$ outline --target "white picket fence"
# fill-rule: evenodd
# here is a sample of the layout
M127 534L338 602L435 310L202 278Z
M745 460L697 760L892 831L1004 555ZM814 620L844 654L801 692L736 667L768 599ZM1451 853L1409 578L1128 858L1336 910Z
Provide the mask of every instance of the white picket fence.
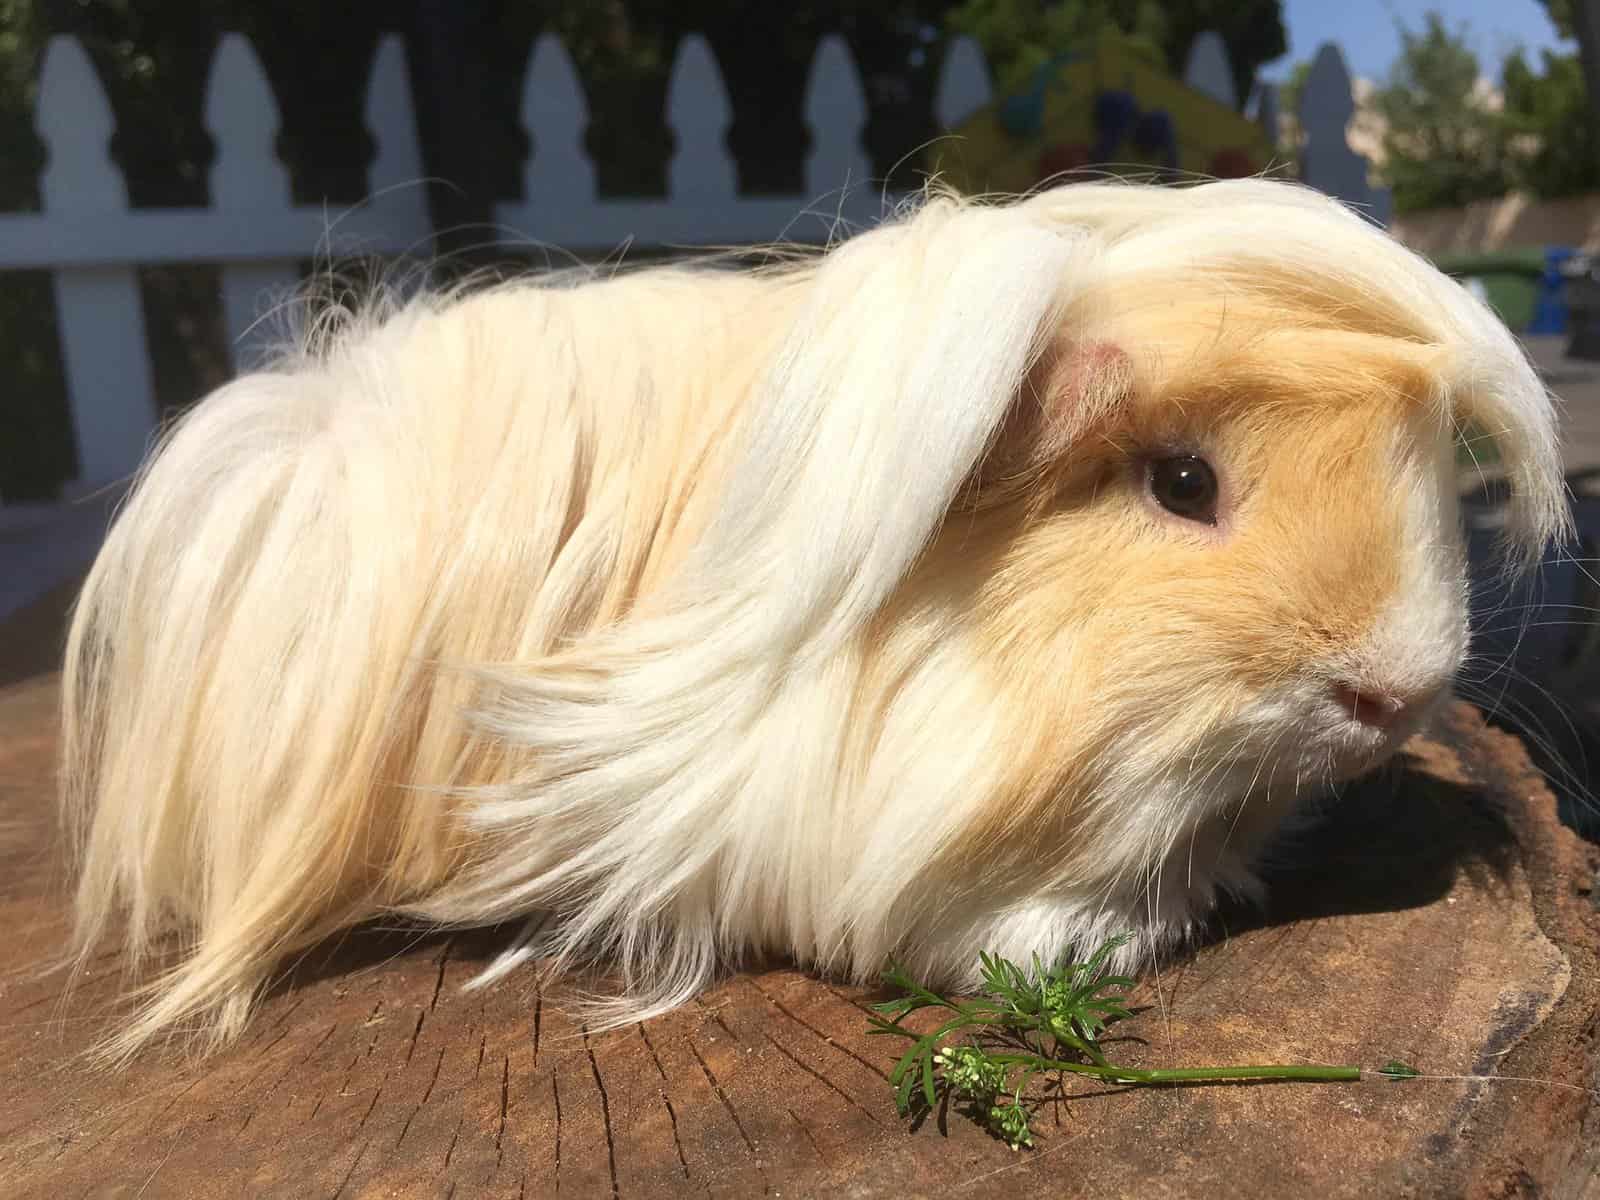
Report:
M0 268L51 269L82 486L116 481L134 470L155 430L156 407L135 269L144 263L220 263L225 318L236 369L249 365L265 310L296 283L296 263L314 255L427 255L432 242L402 43L393 35L381 39L369 85L365 119L379 149L368 178L370 201L346 212L292 203L287 173L274 154L278 110L258 58L244 36L224 36L212 62L204 115L219 150L210 178L210 207L130 210L124 181L108 154L114 119L103 89L82 47L71 37L53 37L44 56L36 123L49 151L40 212L0 214ZM525 166L523 201L496 207L507 245L542 244L580 253L603 252L625 243L648 246L823 240L872 223L898 198L876 187L860 138L868 113L860 75L843 37L823 37L812 62L803 111L811 135L803 195L740 196L725 136L733 114L719 69L704 37L683 38L670 74L666 118L676 141L665 198L615 199L597 195L594 166L581 144L589 113L580 79L559 39L545 35L535 45L522 99L522 121L536 149ZM1302 104L1308 181L1357 204L1382 204L1365 191L1365 163L1352 164L1342 131L1351 111L1350 81L1336 47L1323 47ZM975 42L959 38L945 53L934 113L945 127L953 126L992 98L989 71ZM1208 33L1196 42L1187 76L1193 85L1231 104L1232 86L1220 37ZM1261 96L1262 118L1271 121L1271 91Z

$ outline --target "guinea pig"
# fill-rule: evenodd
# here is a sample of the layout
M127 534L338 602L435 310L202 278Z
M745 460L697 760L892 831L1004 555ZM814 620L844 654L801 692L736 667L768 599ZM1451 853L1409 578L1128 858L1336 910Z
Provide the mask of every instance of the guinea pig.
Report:
M931 983L973 984L980 950L1047 960L1129 929L1118 966L1135 967L1192 931L1223 892L1253 889L1252 861L1299 801L1386 758L1435 712L1468 648L1455 447L1465 425L1490 434L1514 492L1503 549L1509 570L1533 561L1565 525L1552 401L1512 336L1469 292L1332 200L1291 184L1246 179L1185 187L1078 183L1003 204L933 196L825 253L755 270L684 264L422 296L316 327L268 368L228 383L180 420L141 472L80 594L63 671L63 806L76 856L76 952L116 933L135 965L161 947L175 954L107 1045L118 1056L180 1026L225 1043L287 956L341 928L384 914L451 927L528 920L486 978L536 956L552 971L603 963L615 985L590 1001L598 1021L637 1019L681 1003L743 957L775 954L848 981L873 979L891 956Z

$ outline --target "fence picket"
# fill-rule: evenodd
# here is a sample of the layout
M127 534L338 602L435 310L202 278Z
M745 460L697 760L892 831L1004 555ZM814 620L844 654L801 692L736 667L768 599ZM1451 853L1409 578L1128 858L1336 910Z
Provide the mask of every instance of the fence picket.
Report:
M156 414L143 311L135 268L129 264L56 272L53 281L63 362L69 392L81 483L94 486L117 480L134 472L156 427ZM40 79L37 126L51 157L40 183L45 217L85 223L124 218L129 203L125 186L108 153L114 120L104 90L84 50L75 39L57 36L48 43Z
M537 40L525 82L521 106L522 122L532 141L532 151L523 171L525 202L537 206L588 206L596 197L595 169L582 143L589 121L588 105L577 73L560 38L547 33Z
M1219 34L1213 31L1201 32L1194 40L1189 51L1183 79L1188 86L1231 108L1237 108L1237 96L1225 43Z
M861 135L868 111L859 71L844 37L830 34L820 40L810 68L806 89L805 116L811 135L811 148L807 156L805 177L811 205L824 217L832 213L842 218L875 215L878 210L876 189L872 186L870 161L861 148Z
M294 222L289 174L275 153L278 107L258 57L247 40L237 33L223 36L212 61L205 106L206 123L219 149L209 177L212 207L244 225L264 221ZM237 372L254 368L267 356L280 326L269 316L273 307L288 297L298 284L298 273L292 261L224 264L221 271L221 294L231 359Z
M206 91L205 121L218 149L209 179L213 207L237 211L288 208L291 202L288 172L276 156L275 141L278 133L277 104L259 60L249 42L239 33L224 34L213 58Z
M1360 208L1380 223L1388 222L1390 199L1387 189L1373 189L1368 180L1369 162L1350 147L1346 130L1355 111L1351 79L1339 47L1327 42L1318 51L1301 93L1298 116L1305 140L1302 156L1302 179L1354 207Z
M432 234L427 207L420 148L402 37L392 33L380 37L370 74L364 115L365 123L376 144L376 154L368 173L369 199L363 210L365 223L386 235L387 249L425 256L432 251Z
M947 129L955 127L993 99L993 87L984 55L978 43L968 35L952 39L945 53L935 99L934 112L939 124Z
M703 208L707 217L714 222L716 213L736 200L737 172L726 145L726 133L733 116L719 68L703 35L691 34L681 39L669 79L666 119L676 139L676 150L668 168L668 195L675 204Z

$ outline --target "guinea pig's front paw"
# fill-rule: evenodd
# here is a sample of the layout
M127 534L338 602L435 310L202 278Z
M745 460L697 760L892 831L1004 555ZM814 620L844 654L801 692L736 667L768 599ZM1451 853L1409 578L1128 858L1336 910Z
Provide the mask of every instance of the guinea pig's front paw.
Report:
M1262 885L1248 858L1229 850L1190 862L1184 854L1176 854L1142 882L1125 890L1099 890L1036 896L997 911L975 912L948 922L941 931L908 950L902 961L915 977L971 989L981 984L980 953L997 955L1025 965L1035 956L1048 965L1089 955L1113 938L1125 938L1108 959L1108 968L1117 974L1141 971L1160 956L1196 939L1221 897L1261 900Z

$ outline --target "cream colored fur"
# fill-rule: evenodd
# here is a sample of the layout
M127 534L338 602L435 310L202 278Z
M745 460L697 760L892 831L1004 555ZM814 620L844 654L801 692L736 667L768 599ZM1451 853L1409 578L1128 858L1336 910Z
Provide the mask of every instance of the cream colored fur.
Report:
M1406 664L1417 687L1444 682L1465 649L1449 451L1453 423L1469 418L1493 433L1518 487L1510 555L1529 561L1563 522L1550 401L1508 333L1464 291L1331 202L1291 186L1246 180L1184 189L1077 184L1001 207L935 199L815 260L755 273L680 267L423 299L362 319L211 395L178 425L144 470L85 586L71 632L65 676L64 807L78 854L78 951L115 932L138 964L164 946L177 955L109 1046L116 1055L180 1026L226 1041L285 956L338 928L387 912L453 925L538 917L538 933L505 959L603 960L619 977L602 1017L636 1017L686 1000L726 963L769 950L851 978L871 977L892 952L929 977L969 982L978 949L1049 956L1124 926L1138 928L1130 962L1189 929L1221 887L1250 888L1250 856L1284 812L1283 798L1388 752L1353 740L1323 697L1326 673ZM1377 574L1395 578L1334 643L1288 644L1273 681L1220 680L1200 638L1186 666L1138 630L1161 628L1159 597L1073 590L1095 567L1036 568L1092 549L1130 581L1204 545L1081 479L1133 394L1153 397L1235 328L1222 297L1267 310L1229 363L1272 344L1275 386L1295 387L1294 339L1357 335L1377 359L1426 357L1429 384L1387 423L1357 507L1398 540ZM1132 375L1039 385L1040 374L1096 337L1125 350ZM1038 460L988 504L989 475L1020 428ZM1232 565L1218 575L1250 605L1278 584ZM1169 317L1192 303L1217 329L1196 341ZM1293 511L1238 520L1276 525L1294 547ZM1296 421L1266 403L1250 421Z

